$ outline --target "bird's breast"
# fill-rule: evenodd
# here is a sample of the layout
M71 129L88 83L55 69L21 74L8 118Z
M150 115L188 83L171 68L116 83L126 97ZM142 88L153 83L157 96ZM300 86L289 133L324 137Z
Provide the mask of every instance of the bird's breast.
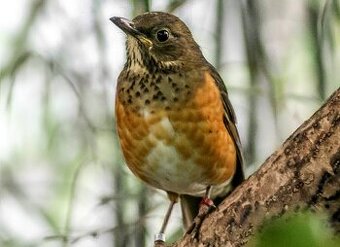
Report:
M126 163L133 173L149 184L160 189L181 194L201 194L207 185L215 185L224 183L229 180L234 172L236 159L236 153L234 144L223 123L223 116L224 112L218 89L210 76L206 74L203 82L197 82L197 87L190 87L190 95L184 100L171 101L166 104L152 104L151 98L148 104L129 105L122 101L129 98L118 94L116 100L116 112L117 128L121 146ZM179 97L172 93L172 97ZM146 98L140 97L144 102Z

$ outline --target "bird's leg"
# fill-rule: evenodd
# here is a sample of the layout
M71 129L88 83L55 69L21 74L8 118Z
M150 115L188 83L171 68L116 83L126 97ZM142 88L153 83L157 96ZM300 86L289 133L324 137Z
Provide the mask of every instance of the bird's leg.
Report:
M211 210L215 209L216 207L210 197L211 195L212 186L210 184L206 189L205 195L204 196L199 206L199 211L197 215L194 219L193 223L189 228L186 233L187 234L193 234L191 235L195 238L197 238L198 231L204 219L208 214Z
M216 208L216 206L214 204L213 200L210 199L211 195L212 187L210 184L206 189L206 191L204 197L203 197L201 202L200 205L200 209L202 205L207 206L210 208Z
M173 207L176 202L175 201L171 201L168 208L167 212L163 221L163 223L161 228L159 232L155 236L155 240L154 238L155 243L158 242L165 242L165 230L167 226L169 220Z
M154 244L155 246L159 246L165 242L165 231L169 221L172 211L173 208L178 199L178 196L179 195L168 192L168 196L170 200L170 203L168 209L164 218L163 223L159 232L160 233L155 234L154 240Z

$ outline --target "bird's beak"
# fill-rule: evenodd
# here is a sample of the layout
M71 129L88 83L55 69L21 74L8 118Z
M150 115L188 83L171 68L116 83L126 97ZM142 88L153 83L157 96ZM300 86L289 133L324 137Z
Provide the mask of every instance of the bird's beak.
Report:
M110 20L123 31L128 35L130 35L141 41L144 44L149 47L153 46L152 45L152 41L146 37L143 33L139 32L134 26L135 26L133 22L125 18L121 17L111 17Z

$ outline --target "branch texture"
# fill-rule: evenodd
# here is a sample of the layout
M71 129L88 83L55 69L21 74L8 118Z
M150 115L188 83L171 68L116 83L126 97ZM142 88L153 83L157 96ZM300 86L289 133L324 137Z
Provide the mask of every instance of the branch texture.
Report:
M308 120L301 125L285 142L280 148L267 159L257 172L252 175L222 202L216 211L209 215L204 221L201 227L198 241L187 235L172 247L195 246L224 246L233 247L242 246L249 241L250 237L262 226L265 220L281 216L285 213L308 209L314 212L328 213L331 226L340 234L340 108L340 89L338 89L318 111Z

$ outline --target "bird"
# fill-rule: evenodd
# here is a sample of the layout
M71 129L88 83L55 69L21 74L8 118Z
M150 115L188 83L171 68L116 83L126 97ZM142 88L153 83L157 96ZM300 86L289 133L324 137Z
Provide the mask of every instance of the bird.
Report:
M236 126L236 115L229 99L225 84L215 68L206 60L188 27L181 19L170 13L154 11L139 15L131 20L115 16L109 19L126 34L126 61L117 81L115 103L115 119L119 142L125 162L134 175L152 187L165 191L170 201L161 229L155 236L155 242L165 242L165 231L174 205L180 200L185 228L189 233L197 229L208 212L215 207L213 199L225 195L244 180L242 151L239 133Z

